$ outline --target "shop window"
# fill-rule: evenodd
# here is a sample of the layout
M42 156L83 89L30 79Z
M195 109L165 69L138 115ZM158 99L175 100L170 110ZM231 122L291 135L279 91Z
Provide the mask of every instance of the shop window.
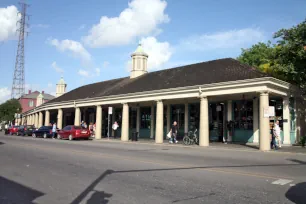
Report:
M234 102L234 125L235 129L253 130L253 103L252 101L248 101L244 100L242 101L238 101Z
M269 102L269 106L274 106L275 110L275 117L270 117L270 129L272 129L276 120L280 121L279 122L279 125L282 130L283 128L283 103L282 99L270 99Z
M178 125L179 130L180 128L184 128L184 114L185 106L183 105L172 105L171 112L172 116L172 120L171 123L172 125L174 121L176 121Z
M140 127L142 129L150 129L151 123L151 108L149 107L144 107L146 108L141 108L141 116L140 114L141 118L140 116L141 120Z

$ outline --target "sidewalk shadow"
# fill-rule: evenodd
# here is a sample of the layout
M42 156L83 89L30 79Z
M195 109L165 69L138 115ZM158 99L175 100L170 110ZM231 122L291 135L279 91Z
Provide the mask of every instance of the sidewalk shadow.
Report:
M44 195L45 194L41 192L25 186L18 183L5 178L1 176L0 177L0 203L18 203L22 204L25 203L33 203L33 199L34 200L39 197Z
M6 143L0 142L0 145L2 145Z
M306 193L306 182L302 182L302 183L297 184L289 189L286 193L285 195L287 199L291 201L296 204L305 204L306 202L305 191Z

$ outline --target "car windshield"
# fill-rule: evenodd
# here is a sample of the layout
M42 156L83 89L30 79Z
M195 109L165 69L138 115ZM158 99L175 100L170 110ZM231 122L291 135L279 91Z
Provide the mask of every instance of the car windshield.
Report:
M82 129L82 127L80 126L74 126L74 129Z
M33 128L35 127L31 125L26 127L29 128L27 129Z

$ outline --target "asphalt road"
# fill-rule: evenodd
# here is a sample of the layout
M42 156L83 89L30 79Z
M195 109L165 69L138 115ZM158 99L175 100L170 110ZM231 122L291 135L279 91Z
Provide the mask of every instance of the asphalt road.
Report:
M168 145L140 144L99 141L68 141L26 137L5 136L0 132L0 204L12 203L71 204L85 203L90 204L119 203L211 203L215 204L228 203L236 204L243 203L251 204L266 203L276 204L281 203L306 203L306 155L297 154L236 150L209 148L191 148L174 145Z

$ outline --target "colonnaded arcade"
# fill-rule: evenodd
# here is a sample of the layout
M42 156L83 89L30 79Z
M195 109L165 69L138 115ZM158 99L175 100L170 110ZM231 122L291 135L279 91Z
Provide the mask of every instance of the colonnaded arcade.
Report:
M260 150L270 150L270 138L271 126L276 119L280 121L282 141L286 145L291 145L299 141L300 136L305 134L305 111L304 100L296 87L286 82L279 80L230 58L215 60L147 73L147 66L148 55L144 51L140 44L132 56L132 69L129 77L115 79L87 85L77 88L23 114L18 123L34 124L37 128L57 121L57 126L61 129L68 125L80 125L82 120L96 124L96 132L95 139L100 139L107 135L108 107L113 107L111 122L117 121L119 125L117 136L123 141L128 141L132 131L138 132L139 138L155 139L155 143L163 143L173 121L178 121L179 132L181 136L190 131L198 130L199 146L209 146L210 141L220 142L225 139L229 142L242 143L252 143L259 144ZM275 111L275 117L269 117L266 112L271 106ZM59 88L66 85L61 78Z

